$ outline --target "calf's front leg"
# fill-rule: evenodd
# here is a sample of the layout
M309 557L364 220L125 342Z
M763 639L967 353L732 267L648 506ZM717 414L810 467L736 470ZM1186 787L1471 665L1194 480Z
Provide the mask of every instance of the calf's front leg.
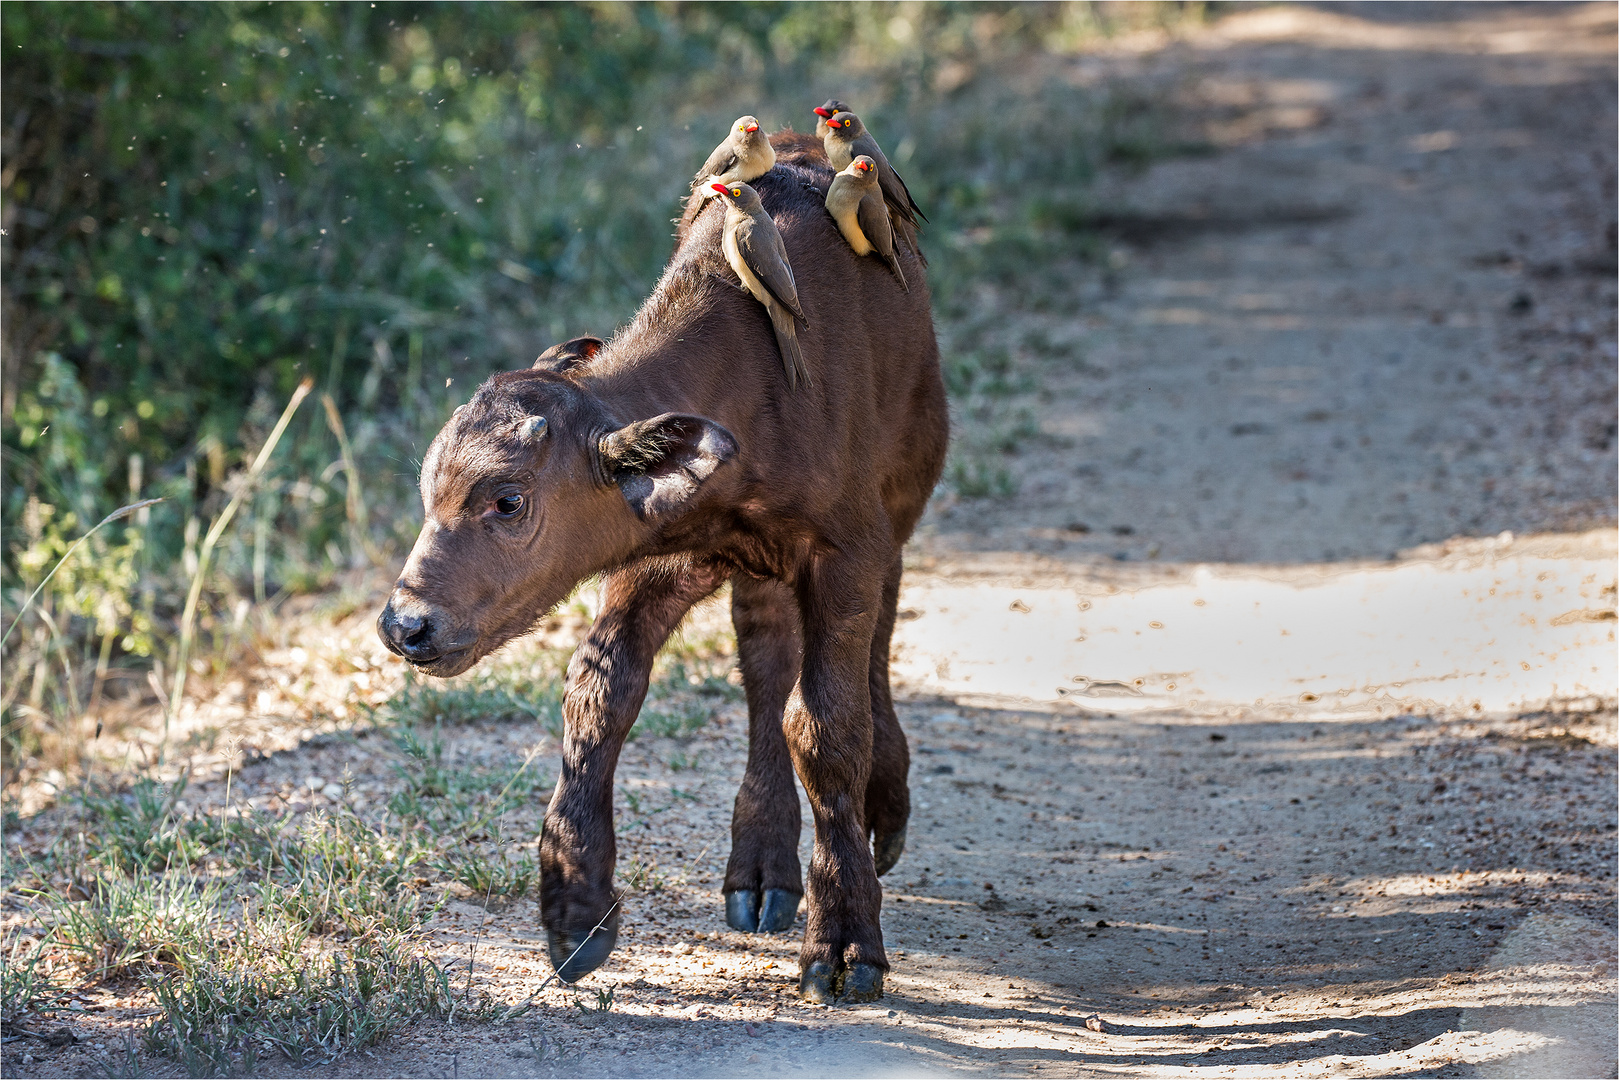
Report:
M612 803L614 774L620 750L643 704L656 652L693 604L715 590L724 576L681 560L650 560L610 575L603 584L603 606L590 632L571 658L566 676L561 774L547 812L540 844L541 911L552 962L560 978L570 983L604 963L615 945L620 911L612 884L616 853Z

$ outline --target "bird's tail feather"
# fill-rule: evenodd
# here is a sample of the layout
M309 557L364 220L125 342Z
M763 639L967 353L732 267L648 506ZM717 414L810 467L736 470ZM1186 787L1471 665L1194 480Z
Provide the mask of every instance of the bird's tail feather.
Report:
M885 257L886 263L896 277L905 292L909 293L909 286L898 258L897 253L891 250Z
M789 389L808 388L812 382L811 374L805 362L797 336L796 327L793 314L780 304L771 304L768 309L781 355Z
M927 266L928 262L925 255L920 248L917 228L914 222L908 221L899 215L891 214L891 227L897 244L902 243L917 255L922 265Z

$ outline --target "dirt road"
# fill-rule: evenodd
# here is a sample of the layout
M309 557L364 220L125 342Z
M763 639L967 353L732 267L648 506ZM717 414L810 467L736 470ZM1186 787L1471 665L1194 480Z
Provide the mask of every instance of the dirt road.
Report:
M1104 192L1116 239L1109 271L1085 275L1078 309L1027 317L1057 360L1019 353L1045 392L1027 400L1047 440L1012 461L1022 487L1015 499L941 506L917 541L898 647L917 796L911 848L886 885L885 930L895 968L881 1008L812 1009L793 1000L795 937L751 938L724 930L718 894L731 800L744 758L740 710L684 751L698 768L671 772L667 747L636 743L622 769L626 788L667 811L625 835L622 857L667 869L663 892L633 898L621 952L583 988L617 987L611 1012L583 1010L553 987L529 1034L431 1033L363 1070L503 1075L1524 1075L1614 1076L1613 145L1615 43L1612 8L1390 10L1254 10L1183 43L1075 61L1075 79L1132 78L1172 91L1219 153L1161 164ZM1235 651L1236 680L1206 670L1173 687L1174 665L1148 663L1150 612L1106 643L1105 605L1172 597L1189 616L1200 585L1229 597L1324 583L1319 622L1382 612L1336 668L1326 647L1274 658ZM527 903L483 925L483 940L515 996L539 984L537 912ZM1033 661L1007 685L983 685L1029 642L1085 630L1118 658L1109 671ZM1020 635L1018 607L1067 590L1069 614ZM1405 619L1410 633L1374 672L1356 666ZM1536 697L1606 702L1589 713L1535 713ZM1401 606L1418 573L1432 574L1434 603ZM948 660L990 652L975 689ZM1499 614L1533 630L1469 634ZM1429 681L1378 691L1423 661ZM940 610L980 589L972 619ZM455 923L470 940L484 913L468 906ZM1204 644L1231 636L1219 621L1202 628Z
M1020 491L1002 502L940 500L914 546L896 651L916 794L909 851L885 883L884 930L894 968L880 1006L813 1009L795 1000L797 932L758 938L726 931L718 892L745 752L743 707L731 702L693 739L633 741L621 765L621 863L651 870L628 896L619 952L576 990L550 986L535 901L489 911L463 898L435 923L436 938L506 1002L537 993L535 1011L499 1027L428 1025L310 1076L878 1075L1615 1076L1614 374L1614 8L1352 5L1327 11L1283 6L1240 13L1177 43L1141 39L1067 62L1075 82L1136 81L1177 101L1191 137L1217 149L1108 180L1098 197L1112 248L1104 269L1075 266L1075 303L1006 328L1006 344L1038 388L1019 403L1042 434L1008 461ZM388 765L363 740L312 746L242 771L243 791L290 790L308 775L387 779ZM535 733L484 723L460 731L451 755L512 757ZM313 653L386 662L363 613ZM28 1066L58 1075L88 1064L61 1056ZM713 606L696 614L694 636L725 617Z

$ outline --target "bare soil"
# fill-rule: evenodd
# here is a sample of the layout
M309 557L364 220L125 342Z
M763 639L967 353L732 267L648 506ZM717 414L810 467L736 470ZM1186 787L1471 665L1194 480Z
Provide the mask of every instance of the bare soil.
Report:
M536 1008L499 1027L430 1024L308 1076L668 1076L975 1075L1616 1076L1615 737L1612 688L1560 708L1379 710L1328 716L1228 700L1128 711L1096 698L1045 704L957 692L920 674L907 682L899 716L912 741L914 812L907 855L885 882L884 930L893 970L879 1006L820 1009L795 1000L797 938L729 932L718 893L746 748L744 707L730 702L692 739L632 741L620 765L620 862L649 870L627 897L618 953L575 989L552 984L535 901L485 906L463 889L432 933L496 997ZM1215 562L1232 579L1298 581L1335 562L1396 569L1432 542L1502 533L1583 534L1611 553L1615 482L1614 13L1611 5L1257 8L1175 42L1144 38L1070 62L1073 80L1132 80L1175 99L1217 153L1162 163L1104 188L1113 251L1104 270L1076 266L1074 307L1028 318L1051 340L1074 343L1067 369L1047 367L1027 404L1046 438L1011 459L1021 491L1003 502L939 500L910 556L922 579L1145 584ZM218 723L267 718L248 736L265 754L237 775L238 796L292 809L323 805L305 781L351 776L350 797L378 798L389 782L389 754L374 736L315 734L399 685L365 605L265 660L285 677L222 693ZM142 1005L110 993L82 995L75 1044L6 1046L8 1075L91 1075L113 1066ZM530 727L483 723L457 730L455 760L555 759L557 746ZM722 605L695 612L689 635L724 624ZM500 828L532 838L541 808ZM1590 623L1612 627L1612 589ZM194 800L220 799L218 784L198 784Z

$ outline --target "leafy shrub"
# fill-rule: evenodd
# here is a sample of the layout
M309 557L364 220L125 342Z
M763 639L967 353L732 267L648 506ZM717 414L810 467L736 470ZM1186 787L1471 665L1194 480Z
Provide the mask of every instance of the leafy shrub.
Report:
M1063 302L1052 262L1090 256L1088 181L1109 160L1140 164L1169 146L1151 103L1063 82L1064 53L1114 24L1171 24L1198 6L912 5L481 5L404 7L294 3L217 5L43 3L10 7L0 28L5 101L4 349L0 349L0 512L9 524L0 565L0 606L13 612L48 564L90 523L139 494L168 501L97 540L55 580L8 655L0 730L8 764L76 746L74 722L100 693L110 664L175 665L170 631L198 541L301 377L313 376L332 408L304 408L219 550L198 623L202 657L223 664L243 631L244 605L325 586L346 566L395 557L417 525L410 464L448 412L490 370L521 366L552 340L621 323L657 277L688 176L738 111L807 126L809 106L832 92L856 102L929 213L930 285L947 320L970 310L988 283L1031 305Z

